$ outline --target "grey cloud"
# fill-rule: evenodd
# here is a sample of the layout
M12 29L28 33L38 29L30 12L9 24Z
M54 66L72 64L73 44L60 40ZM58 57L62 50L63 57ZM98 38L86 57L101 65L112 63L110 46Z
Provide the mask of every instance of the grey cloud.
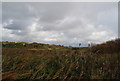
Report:
M3 23L4 24L3 27L4 30L3 35L3 40L18 41L28 41L32 42L34 41L46 43L64 44L67 45L75 45L80 42L86 43L89 42L101 42L112 39L112 38L117 37L117 11L117 3L98 3L90 2L92 3L86 2L88 3L78 2L79 3L73 2L50 2L28 3L30 2L18 3L12 3L7 2L7 3L4 2L2 7L3 9L2 17ZM106 37L106 39L103 39L103 37Z

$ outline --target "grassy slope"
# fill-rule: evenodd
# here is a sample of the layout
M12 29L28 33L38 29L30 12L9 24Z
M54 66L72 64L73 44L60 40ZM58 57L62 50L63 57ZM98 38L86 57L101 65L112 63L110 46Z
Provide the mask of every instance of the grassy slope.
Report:
M2 52L3 50L3 79L11 78L14 79L60 79L64 80L77 79L117 79L120 77L119 67L118 69L119 63L119 59L118 61L119 56L118 53L112 52L112 54L106 52L102 54L101 53L97 54L97 53L93 51L97 49L94 49L99 47L99 46L92 48L80 48L66 47L54 45L50 45L33 43L23 43L25 42L15 43L14 42L8 43L4 42L3 45Z

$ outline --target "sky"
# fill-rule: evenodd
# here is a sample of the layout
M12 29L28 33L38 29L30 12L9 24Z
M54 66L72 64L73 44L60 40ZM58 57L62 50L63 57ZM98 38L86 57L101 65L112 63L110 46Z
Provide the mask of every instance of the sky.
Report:
M3 2L2 5L2 40L5 41L16 41L16 42L20 41L33 42L37 42L51 44L58 44L63 45L78 46L79 43L86 44L91 42L96 43L100 43L117 38L118 36L118 7L117 2Z

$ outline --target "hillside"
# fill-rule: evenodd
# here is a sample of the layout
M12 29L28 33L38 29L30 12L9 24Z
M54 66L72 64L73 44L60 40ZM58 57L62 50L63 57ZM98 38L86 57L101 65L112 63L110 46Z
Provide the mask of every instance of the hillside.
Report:
M116 40L107 41L107 42L93 46L92 48L91 46L91 51L92 53L96 53L107 54L105 53L111 54L116 53L120 53L120 39L116 39Z
M120 54L118 50L120 44L119 39L118 39L111 41L101 44L91 47L84 47L86 48L80 47L66 47L58 45L51 45L38 43L34 43L16 42L18 43L12 42L2 42L2 47L3 45L2 52L3 58L2 56L3 62L3 72L2 77L3 75L3 81L5 81L9 79L20 80L18 79L27 80L43 80L48 80L57 79L65 81L85 79L120 79L120 75L119 66L120 68L119 59L119 54ZM112 49L112 51L110 50L107 49ZM97 51L100 50L99 52Z

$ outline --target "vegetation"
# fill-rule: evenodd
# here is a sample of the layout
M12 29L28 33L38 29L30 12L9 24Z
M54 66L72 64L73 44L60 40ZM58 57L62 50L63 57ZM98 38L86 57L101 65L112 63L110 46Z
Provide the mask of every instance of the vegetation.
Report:
M120 66L119 62L120 52L118 49L120 45L120 40L118 39L114 41L111 41L101 44L91 47L66 47L58 45L52 45L36 43L32 43L18 42L19 43L11 42L2 42L2 47L3 45L2 52L3 56L2 57L2 64L3 72L2 77L3 75L3 80L10 79L12 79L17 80L22 79L30 81L30 80L39 79L43 80L45 79L49 80L58 79L64 81L76 80L85 79L119 79L120 77L120 72L119 68Z
M94 53L98 51L98 52L103 54L104 52L104 54L109 53L109 54L118 53L120 52L120 39L115 39L117 40L107 41L106 43L100 44L97 45L92 47L92 52L94 52Z

